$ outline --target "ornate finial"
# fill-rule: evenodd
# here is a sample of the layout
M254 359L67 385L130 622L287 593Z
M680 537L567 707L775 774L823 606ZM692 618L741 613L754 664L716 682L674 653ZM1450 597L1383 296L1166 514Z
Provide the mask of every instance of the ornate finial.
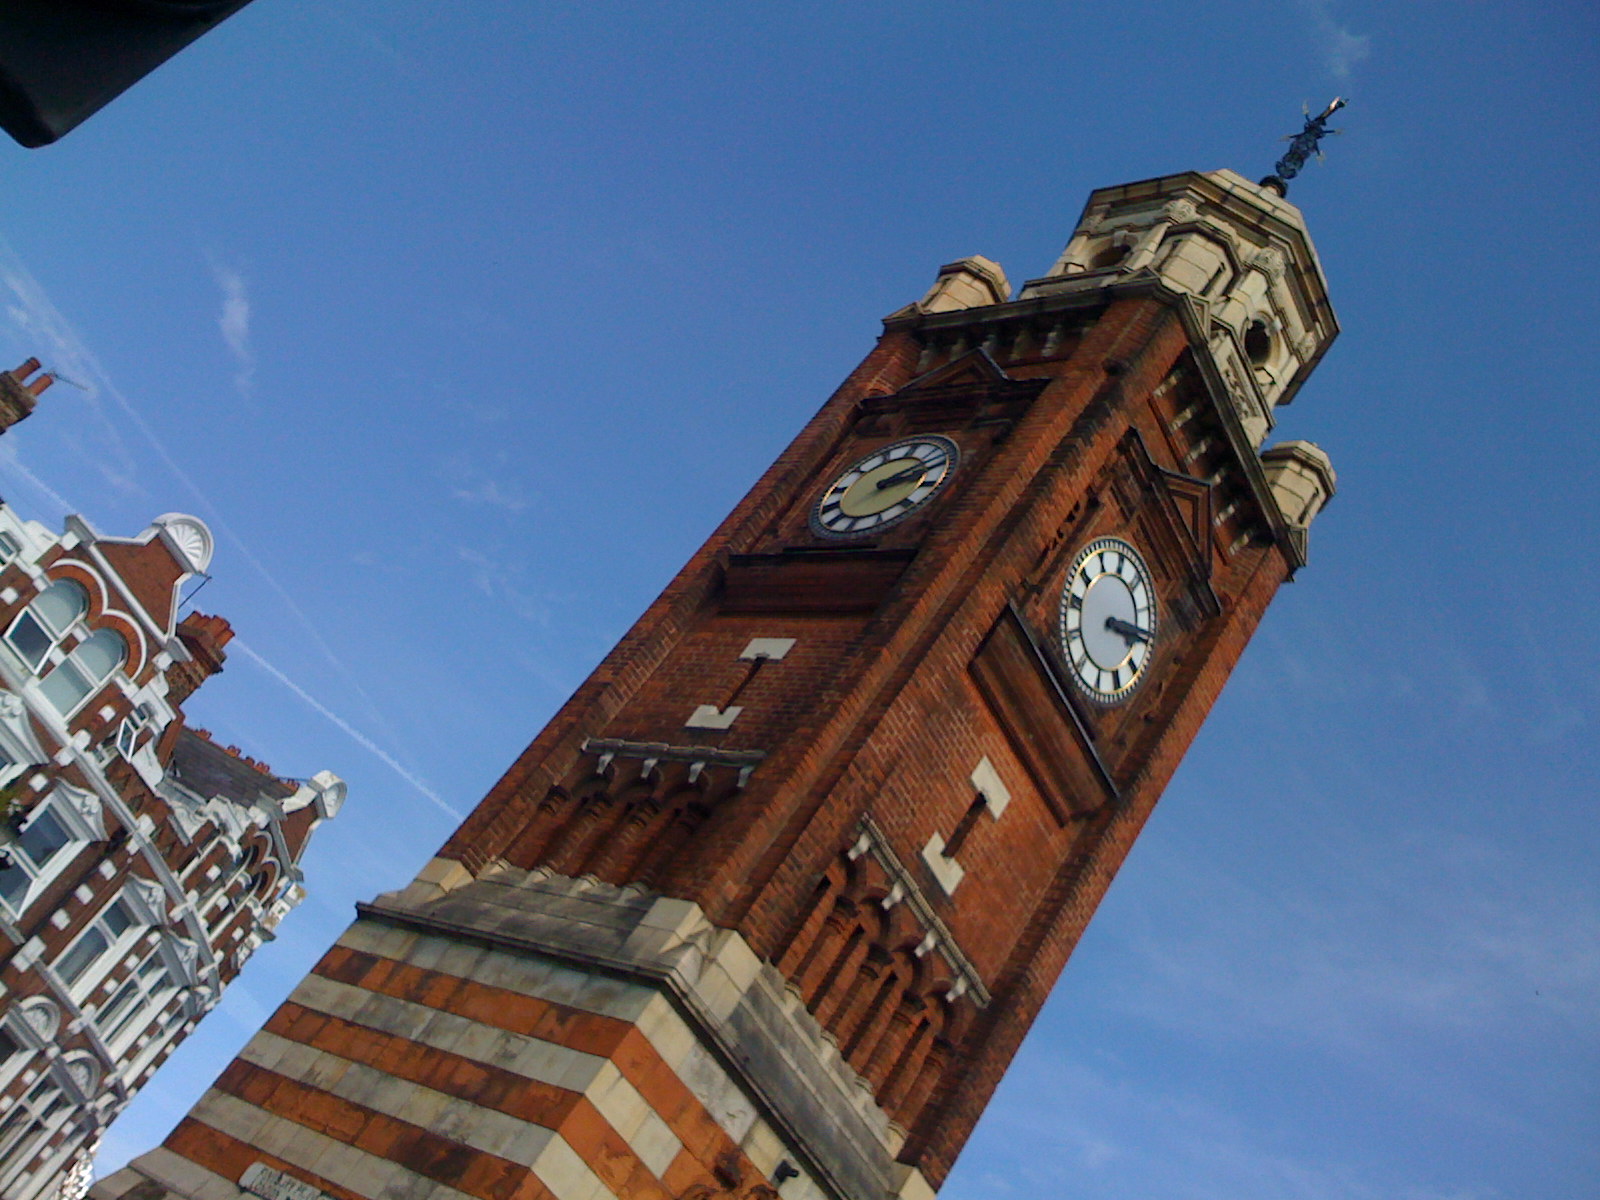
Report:
M1260 186L1274 188L1282 197L1287 195L1287 181L1297 175L1309 156L1314 153L1321 159L1319 143L1323 137L1342 132L1326 128L1326 121L1337 111L1348 104L1347 98L1336 97L1317 117L1311 117L1307 111L1302 131L1295 135L1287 135L1283 140L1292 142L1290 148L1275 165L1273 173L1260 181Z

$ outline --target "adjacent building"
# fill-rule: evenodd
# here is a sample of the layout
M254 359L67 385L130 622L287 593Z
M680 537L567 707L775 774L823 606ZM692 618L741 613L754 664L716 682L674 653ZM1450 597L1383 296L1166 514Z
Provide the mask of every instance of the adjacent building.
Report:
M0 503L0 1194L8 1200L50 1200L86 1186L85 1168L102 1131L192 1028L302 893L298 863L317 824L338 813L345 785L326 771L304 781L284 778L185 723L182 706L206 679L221 670L231 629L221 617L179 613L182 593L203 578L212 554L212 534L198 518L166 513L133 537L106 537L75 515L59 536ZM0 428L26 415L49 377L25 383L37 362L0 377Z

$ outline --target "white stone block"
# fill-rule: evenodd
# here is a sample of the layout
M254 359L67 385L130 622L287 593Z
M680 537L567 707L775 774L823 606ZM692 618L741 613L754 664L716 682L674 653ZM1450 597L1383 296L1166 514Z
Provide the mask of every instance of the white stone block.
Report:
M734 1142L742 1141L757 1117L754 1105L706 1047L696 1043L677 1070L679 1078L712 1117Z
M723 710L709 704L700 704L685 722L685 728L723 731L729 729L743 710L742 706L732 705Z
M533 1162L533 1171L542 1183L560 1200L613 1200L613 1194L564 1139L558 1136L552 1138Z
M757 637L751 639L739 656L741 660L754 660L763 659L778 661L783 659L796 643L796 638L772 637Z
M944 855L945 843L943 837L937 833L933 833L921 853L921 857L946 895L952 895L964 877L965 870L960 863Z
M970 781L977 792L982 795L993 817L998 820L1003 814L1011 799L1009 791L990 760L985 755L974 768L970 776Z
M698 1039L698 1035L683 1019L671 1002L664 996L658 996L641 1016L638 1023L640 1031L658 1055L669 1067L676 1068Z
M241 1194L238 1187L231 1181L163 1147L158 1147L138 1159L139 1168L148 1176L188 1200L233 1200Z

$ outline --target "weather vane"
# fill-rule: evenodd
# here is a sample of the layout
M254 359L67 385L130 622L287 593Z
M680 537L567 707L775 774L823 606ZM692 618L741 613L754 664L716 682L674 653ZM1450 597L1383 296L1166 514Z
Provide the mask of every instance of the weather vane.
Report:
M1298 134L1286 136L1283 140L1291 142L1290 148L1275 165L1273 173L1260 181L1260 186L1274 188L1282 197L1287 195L1288 180L1298 174L1308 158L1315 153L1320 162L1323 156L1319 148L1322 137L1342 132L1325 127L1327 120L1349 102L1345 98L1335 97L1319 115L1312 117L1307 109L1303 128Z

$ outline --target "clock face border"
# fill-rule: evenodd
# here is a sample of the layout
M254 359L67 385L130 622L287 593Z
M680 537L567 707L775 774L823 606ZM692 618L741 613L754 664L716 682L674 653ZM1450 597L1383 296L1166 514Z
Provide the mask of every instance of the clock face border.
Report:
M1091 540L1075 557L1063 583L1059 602L1058 639L1071 679L1079 691L1097 704L1109 706L1125 703L1148 678L1159 631L1157 598L1152 574L1142 554L1122 537L1106 536ZM1127 647L1122 659L1107 665L1107 644L1118 637ZM1125 634L1103 625L1114 618L1129 628ZM1101 623L1101 628L1092 628L1086 621Z
M921 512L945 489L961 459L959 445L944 435L920 434L890 443L856 460L831 482L809 511L809 527L815 535L830 539L854 538L878 532ZM897 472L888 469L900 461L910 468L918 460L931 466L907 491L891 484L886 503L879 509L850 513L845 506L851 503L873 504L872 492L851 494L858 484L867 485L876 474L891 480ZM928 447L935 453L925 456L911 452L913 447Z

